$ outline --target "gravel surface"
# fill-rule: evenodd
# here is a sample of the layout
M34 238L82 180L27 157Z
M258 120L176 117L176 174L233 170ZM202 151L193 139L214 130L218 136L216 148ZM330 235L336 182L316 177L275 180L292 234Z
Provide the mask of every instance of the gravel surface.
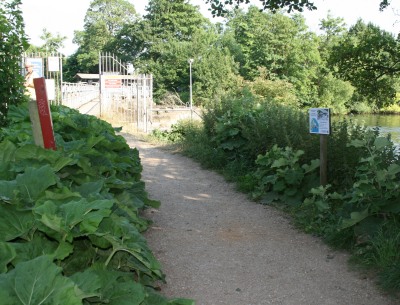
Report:
M236 191L233 186L216 173L202 169L198 164L183 156L160 149L148 143L137 140L133 135L122 134L130 146L139 148L143 168L143 178L150 198L160 200L161 208L147 210L145 216L155 222L145 235L153 252L162 265L168 283L161 285L161 293L168 297L181 297L194 299L197 305L348 305L394 305L400 302L382 294L371 279L350 269L348 263L348 255L331 249L316 238L298 231L290 223L290 219L283 213L271 207L260 205L248 200L245 195Z

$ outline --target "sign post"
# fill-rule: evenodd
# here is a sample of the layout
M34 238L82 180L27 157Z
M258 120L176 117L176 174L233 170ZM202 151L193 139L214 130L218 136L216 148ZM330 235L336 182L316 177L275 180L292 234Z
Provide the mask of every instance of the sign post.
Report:
M327 148L328 136L330 133L330 108L311 108L309 111L310 133L316 134L320 134L320 183L322 186L326 186L328 181L327 176Z
M46 83L44 77L36 78L33 80L36 94L36 100L41 132L43 141L43 147L47 149L51 149L56 150L55 140L54 137L52 120L51 115L46 89Z

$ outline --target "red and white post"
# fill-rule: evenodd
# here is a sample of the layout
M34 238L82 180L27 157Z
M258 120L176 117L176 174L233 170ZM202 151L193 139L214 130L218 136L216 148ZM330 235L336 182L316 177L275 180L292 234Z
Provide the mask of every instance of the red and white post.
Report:
M30 113L35 141L36 144L41 146L47 149L51 149L56 150L51 113L50 109L47 95L45 79L43 77L39 78L36 78L33 80L36 94L36 102L31 100L30 107Z

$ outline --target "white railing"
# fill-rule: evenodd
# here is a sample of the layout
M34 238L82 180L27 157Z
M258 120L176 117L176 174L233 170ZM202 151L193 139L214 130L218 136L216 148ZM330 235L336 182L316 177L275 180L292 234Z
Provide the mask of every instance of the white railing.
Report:
M78 83L72 83L62 82L62 104L71 108L79 109L83 105L89 102L99 99L99 92L100 88L98 83L94 83L90 84L82 82Z

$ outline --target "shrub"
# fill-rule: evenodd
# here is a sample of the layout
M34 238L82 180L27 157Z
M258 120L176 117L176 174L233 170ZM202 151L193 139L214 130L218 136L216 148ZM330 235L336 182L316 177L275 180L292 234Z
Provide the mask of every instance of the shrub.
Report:
M20 73L21 61L21 55L28 45L24 31L24 25L21 11L19 10L20 0L14 0L12 1L5 1L0 2L0 80L0 126L5 126L7 123L7 113L10 105L17 105L23 102L26 98L24 95L24 88L23 84L24 80Z
M305 197L312 185L318 185L318 178L314 171L319 167L319 160L315 160L309 165L300 166L299 162L300 156L304 154L302 150L294 151L288 147L284 149L280 148L276 145L264 155L259 155L256 161L257 169L253 175L258 183L252 194L254 199L260 199L264 203L270 203L278 200L286 204L292 205L300 203Z

